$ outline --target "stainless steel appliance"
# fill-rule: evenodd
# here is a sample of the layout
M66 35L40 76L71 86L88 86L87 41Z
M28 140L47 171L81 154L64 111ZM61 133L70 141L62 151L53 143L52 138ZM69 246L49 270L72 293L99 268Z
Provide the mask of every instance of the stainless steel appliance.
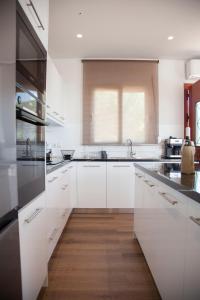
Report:
M16 0L0 0L0 39L1 43L0 50L0 192L1 190L0 199L0 299L13 300L22 300L21 279L20 259L19 244L18 221L18 205L17 182L16 145L16 129L15 106L16 60Z
M16 83L16 93L17 143L17 166L18 188L19 207L22 207L38 195L45 190L45 131L44 127L45 123L45 105L46 73L46 59L47 53L36 34L20 5L18 3L17 8L17 42Z
M22 109L27 112L42 119L46 118L45 117L45 102L46 80L46 63L47 55L46 51L25 14L20 5L18 3L17 8L17 18L16 55L16 70L17 68L16 77L16 104L19 109Z
M181 148L183 143L183 139L182 138L178 138L172 137L170 136L169 138L165 140L165 158L181 158Z

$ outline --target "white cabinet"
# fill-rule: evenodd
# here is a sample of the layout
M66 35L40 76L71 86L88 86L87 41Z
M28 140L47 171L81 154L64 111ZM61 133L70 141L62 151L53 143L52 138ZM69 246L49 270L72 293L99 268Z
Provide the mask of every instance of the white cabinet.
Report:
M76 208L77 206L77 166L76 162L72 162L69 166L68 168L69 172L68 171L69 179L69 193L70 209Z
M136 234L154 278L160 293L163 300L179 300L183 299L183 292L185 265L185 240L188 199L183 195L159 181L136 168L136 207L134 218L134 225ZM193 299L192 297L184 299Z
M190 200L188 207L187 223L186 232L186 246L185 265L184 288L184 300L196 300L200 299L200 286L199 282L200 274L200 260L199 256L200 252L200 204L194 201Z
M19 211L19 223L20 245L21 266L22 280L22 286L23 300L33 300L37 299L38 294L44 282L47 275L47 249L46 226L46 221L45 198L45 192L35 199L28 205Z
M104 162L96 162L87 161L83 162L79 162L78 165L77 173L78 195L78 208L106 208L106 163Z
M57 123L57 125L62 126L64 125L65 116L63 112L64 112L65 108L65 100L64 102L65 96L66 96L64 91L65 85L65 83L62 78L59 72L58 71L54 60L48 55L47 60L47 78L46 93L47 105L46 109L47 115L47 120L50 124L53 123L54 127Z
M108 162L107 165L107 207L110 208L133 208L134 206L134 170L133 163L125 162Z
M76 191L76 163L70 163L47 175L46 193L47 195L47 229L48 251L48 259L50 258L54 249L70 215L71 212L75 205L77 196Z
M49 13L49 0L19 0L19 2L32 25L41 41L46 49L48 48L48 33Z
M144 192L143 186L144 184L142 178L144 178L144 174L136 169L135 172L135 198L134 217L134 231L136 234L136 236L141 236L143 230L142 229L143 224L142 220L143 204L143 190Z
M181 300L183 299L183 287L184 265L185 234L186 228L186 222L187 200L180 194L179 194L167 187L159 187L157 191L157 201L159 204L157 217L155 221L156 221L157 230L153 240L154 244L154 258L153 263L155 267L154 277L157 283L162 299Z

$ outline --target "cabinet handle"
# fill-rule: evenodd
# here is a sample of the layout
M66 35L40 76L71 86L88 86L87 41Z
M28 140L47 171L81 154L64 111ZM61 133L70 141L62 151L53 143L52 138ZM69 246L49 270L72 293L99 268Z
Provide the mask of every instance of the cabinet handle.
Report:
M190 216L190 219L196 224L200 226L200 218L196 218L192 216Z
M155 186L155 185L148 181L149 180L144 180L145 183L150 187L151 187L151 188Z
M50 237L49 238L49 239L51 242L54 238L58 230L58 228L54 228L54 229Z
M178 201L176 200L172 200L169 198L168 198L167 194L163 192L159 192L160 195L171 204L173 205L178 204Z
M54 177L50 180L47 181L50 183L51 183L55 181L57 178L58 180L58 177Z
M44 209L42 208L37 208L33 213L31 216L24 220L25 222L29 224L29 222L30 224L32 220L39 214L40 214L40 212Z
M27 3L27 6L32 8L37 18L40 25L38 25L38 28L42 28L44 31L45 29L43 25L37 12L34 5L31 0L29 0L29 3Z
M113 165L114 168L124 168L125 167L130 168L132 166L126 165Z
M134 174L139 178L143 178L143 176L137 173Z
M58 113L54 111L53 110L53 114L58 115L60 114Z
M66 170L62 171L62 174L65 174L68 170L69 169L64 169Z
M89 167L87 168L93 168L102 167L99 165L85 165L82 167L87 167L85 168Z
M68 184L67 184L63 186L62 189L62 190L66 190L68 186Z

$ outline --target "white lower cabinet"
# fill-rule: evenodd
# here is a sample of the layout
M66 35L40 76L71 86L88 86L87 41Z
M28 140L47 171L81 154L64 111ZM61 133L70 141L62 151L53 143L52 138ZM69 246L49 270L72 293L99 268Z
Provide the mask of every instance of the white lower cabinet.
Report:
M22 286L23 300L36 300L40 290L47 276L47 249L46 226L46 211L45 207L46 197L45 192L35 199L28 205L19 211L19 224L20 244L21 266L22 282Z
M158 213L154 223L157 229L152 237L154 246L154 259L152 263L155 267L154 277L156 281L161 294L162 299L179 300L183 300L183 289L184 267L185 238L186 222L187 202L184 197L167 187L159 186L156 192L156 196L158 205Z
M173 189L156 179L136 168L135 177L136 175L135 203L136 207L134 213L134 230L141 246L161 296L163 300L195 300L200 299L200 287L199 283L200 271L200 261L199 257L200 249L200 204Z
M200 286L199 282L200 274L200 260L199 256L200 252L200 204L193 201L189 201L186 231L186 244L185 265L184 288L184 300L200 300Z
M133 163L125 162L108 162L107 165L107 208L133 208L134 206L134 170Z
M46 191L47 197L47 229L48 251L48 259L50 259L52 253L55 248L59 238L64 228L72 210L76 206L74 206L77 200L76 187L76 163L70 163L47 175Z
M78 162L77 175L78 198L78 208L106 208L106 163L104 162L97 162L86 161L84 162Z

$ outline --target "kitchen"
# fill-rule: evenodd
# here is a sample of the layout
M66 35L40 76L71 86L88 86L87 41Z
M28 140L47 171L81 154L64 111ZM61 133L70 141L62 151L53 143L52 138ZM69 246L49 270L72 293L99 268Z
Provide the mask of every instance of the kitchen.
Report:
M0 5L0 115L0 185L1 189L0 208L0 296L1 300L69 299L200 299L200 290L198 282L200 271L198 255L200 248L200 194L199 163L200 71L199 16L200 2L196 0L159 1L155 0L130 1L48 0L1 0ZM190 171L183 171L184 159L181 154L185 148L194 150L192 139L195 144L195 158L191 151Z

